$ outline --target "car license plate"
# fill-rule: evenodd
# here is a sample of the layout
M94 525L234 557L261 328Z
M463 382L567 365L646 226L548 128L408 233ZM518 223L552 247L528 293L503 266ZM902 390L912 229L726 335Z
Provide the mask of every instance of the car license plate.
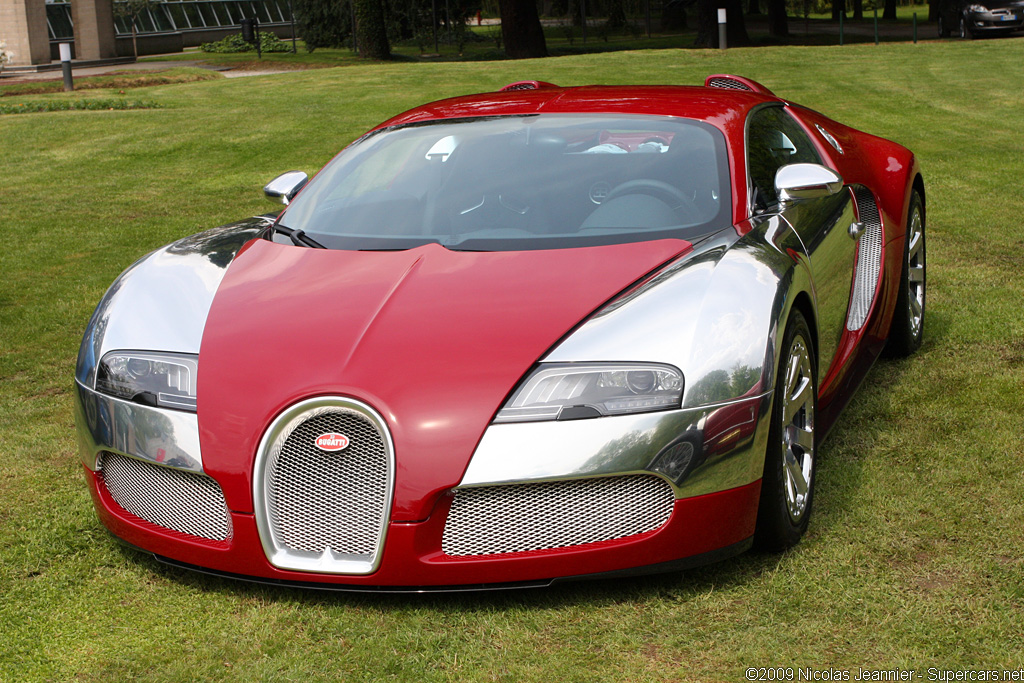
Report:
M1016 16L1014 15L1003 15L1001 18L1002 21L1012 21L1016 20Z

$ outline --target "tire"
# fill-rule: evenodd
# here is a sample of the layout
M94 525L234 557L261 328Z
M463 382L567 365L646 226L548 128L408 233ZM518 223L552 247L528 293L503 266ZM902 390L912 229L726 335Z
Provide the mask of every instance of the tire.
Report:
M940 12L938 19L938 34L940 38L945 38L949 37L950 33L950 28L946 24Z
M975 37L973 32L970 29L968 25L967 20L964 16L961 16L959 22L959 29L958 34L961 39L972 39Z
M913 191L907 221L907 235L905 240L899 289L889 335L884 354L890 357L906 357L916 351L922 345L925 316L926 290L926 259L925 214L924 205L919 192Z
M775 389L754 543L760 550L781 551L796 545L807 530L813 499L815 472L816 440L814 426L817 403L817 372L810 328L802 313L794 308L788 319L784 336Z

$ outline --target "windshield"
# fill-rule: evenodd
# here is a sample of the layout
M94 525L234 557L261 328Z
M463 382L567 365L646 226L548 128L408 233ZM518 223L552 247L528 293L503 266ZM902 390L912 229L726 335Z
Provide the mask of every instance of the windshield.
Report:
M328 164L281 215L280 225L306 233L328 248L370 250L405 249L436 242L451 249L501 251L560 248L621 243L673 237L691 240L730 225L730 194L724 136L716 128L701 122L667 117L553 114L434 122L384 130L358 141Z

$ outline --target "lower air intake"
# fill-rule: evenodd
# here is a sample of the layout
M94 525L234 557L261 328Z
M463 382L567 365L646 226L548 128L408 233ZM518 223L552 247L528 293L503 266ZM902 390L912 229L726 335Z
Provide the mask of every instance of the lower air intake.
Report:
M98 466L103 482L114 501L126 511L153 524L185 534L218 541L226 540L231 534L230 519L222 492L217 482L207 476L176 470L104 451L100 457Z
M485 555L562 548L627 537L655 530L667 522L672 512L675 500L671 486L662 478L650 474L457 489L442 537L442 550L449 556Z
M850 308L846 327L850 331L860 330L867 321L875 296L880 272L882 251L882 227L879 212L872 193L866 188L860 187L854 191L860 220L864 227L864 231L858 242L857 262Z

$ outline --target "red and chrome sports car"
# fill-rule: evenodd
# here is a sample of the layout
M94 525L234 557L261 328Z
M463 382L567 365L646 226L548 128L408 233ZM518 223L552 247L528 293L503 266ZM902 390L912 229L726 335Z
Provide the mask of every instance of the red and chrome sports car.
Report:
M391 119L352 144L309 181L300 171L284 174L264 189L287 206L277 219L256 218L183 239L142 258L117 279L98 306L84 336L77 367L77 424L85 475L101 520L116 536L173 564L266 582L390 590L547 584L556 579L677 569L726 557L752 546L786 549L805 533L813 501L816 448L882 349L905 355L920 346L925 299L925 190L914 155L900 145L859 132L785 100L744 77L712 76L703 87L558 87L537 81L425 105Z

